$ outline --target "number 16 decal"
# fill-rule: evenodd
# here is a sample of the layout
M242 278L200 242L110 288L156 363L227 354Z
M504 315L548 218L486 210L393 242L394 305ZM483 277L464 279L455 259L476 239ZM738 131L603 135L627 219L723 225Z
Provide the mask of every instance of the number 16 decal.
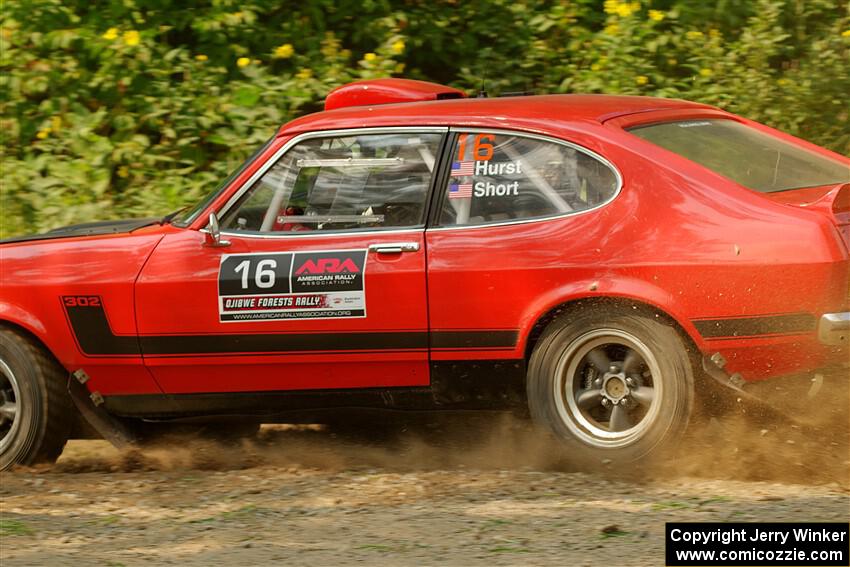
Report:
M322 251L298 253L269 253L224 255L221 260L218 282L218 303L220 322L366 317L364 276L367 253L366 249L345 251Z
M489 161L493 158L494 152L494 147L495 135L491 134L480 134L474 135L469 134L465 135L461 135L458 140L458 152L457 161L463 161L469 158L465 157L468 139L471 137L473 138L473 150L471 159L475 161Z

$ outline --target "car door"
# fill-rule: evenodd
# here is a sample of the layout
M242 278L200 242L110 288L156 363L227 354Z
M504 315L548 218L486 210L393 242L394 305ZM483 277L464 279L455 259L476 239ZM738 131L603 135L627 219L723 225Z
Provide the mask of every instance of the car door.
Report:
M143 269L136 286L138 328L144 360L166 393L231 392L418 386L428 385L428 332L424 229L433 176L445 128L382 128L301 134L284 144L219 210L222 246L210 246L202 232L181 229L165 237Z

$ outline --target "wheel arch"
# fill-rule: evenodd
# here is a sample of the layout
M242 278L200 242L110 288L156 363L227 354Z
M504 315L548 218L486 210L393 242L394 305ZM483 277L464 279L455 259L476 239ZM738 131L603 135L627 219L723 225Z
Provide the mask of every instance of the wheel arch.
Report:
M28 337L40 346L47 352L61 365L61 363L46 339L47 332L45 327L41 320L17 306L4 301L0 301L0 327L5 327L23 334Z
M674 302L663 300L670 298L669 294L660 289L637 280L628 283L630 290L623 285L609 285L603 291L599 282L588 282L581 291L561 295L559 299L550 300L534 317L529 318L530 322L522 331L524 360L528 361L544 329L557 317L565 312L597 308L614 308L624 311L638 311L643 314L663 319L675 329L691 353L695 355L705 351L707 347L695 327Z

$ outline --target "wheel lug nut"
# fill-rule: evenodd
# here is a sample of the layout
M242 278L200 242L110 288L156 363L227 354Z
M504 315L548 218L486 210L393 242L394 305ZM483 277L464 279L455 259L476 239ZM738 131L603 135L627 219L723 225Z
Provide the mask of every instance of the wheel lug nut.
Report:
M626 382L629 387L635 387L636 385L636 381L632 378L628 378L627 377Z
M603 398L602 401L602 405L607 408L610 404L610 400L606 399L608 398Z
M616 374L618 371L618 369L616 365L611 365L609 368L609 372L613 374Z

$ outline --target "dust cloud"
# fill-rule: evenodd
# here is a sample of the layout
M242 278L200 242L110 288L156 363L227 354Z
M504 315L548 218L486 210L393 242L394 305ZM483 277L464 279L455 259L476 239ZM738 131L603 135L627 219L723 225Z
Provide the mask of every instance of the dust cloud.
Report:
M525 470L571 472L575 469L568 456L559 451L557 444L536 430L526 419L504 414L406 414L402 412L377 412L353 415L336 426L310 425L265 425L254 439L225 443L178 435L164 438L152 445L119 451L102 441L71 441L56 465L33 471L69 473L204 470L236 470L260 467L273 467L332 471L361 470L396 472L439 470ZM649 462L627 467L601 463L597 474L642 483L663 482L680 477L832 485L844 491L850 490L850 420L847 370L842 368L823 375L805 375L753 384L746 388L753 398L725 395L700 412L678 448Z

